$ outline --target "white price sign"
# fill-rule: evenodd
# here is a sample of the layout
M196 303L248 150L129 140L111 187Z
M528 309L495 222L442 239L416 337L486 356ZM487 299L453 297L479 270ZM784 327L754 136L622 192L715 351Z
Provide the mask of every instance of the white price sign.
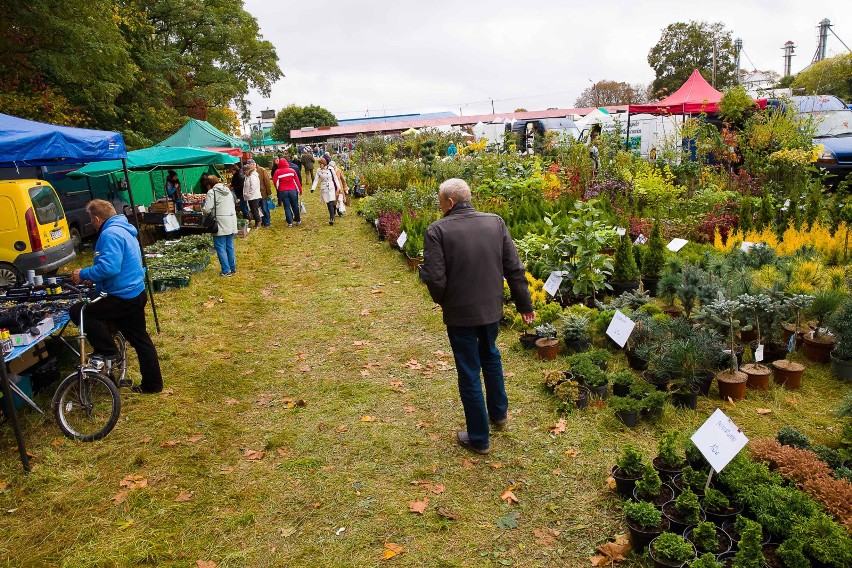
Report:
M634 242L634 245L643 245L647 243L648 242L648 238L642 234L640 233Z
M556 272L551 272L548 278L543 287L544 291L551 295L551 296L555 296L558 291L563 279L562 272L558 271Z
M707 421L692 435L691 439L716 472L720 472L742 449L749 440L724 412L717 408Z
M399 236L397 240L397 243L400 249L403 248L407 240L407 235L405 231L403 231Z
M755 361L759 363L763 361L764 359L764 346L763 344L759 344L756 348L754 354Z
M619 236L624 236L626 233L626 229L623 227L615 227L616 233Z
M667 246L668 250L673 252L677 252L683 248L689 241L685 239L679 238L674 238Z
M618 310L617 310L610 323L606 331L606 335L610 337L614 341L621 347L624 347L635 326L635 322Z

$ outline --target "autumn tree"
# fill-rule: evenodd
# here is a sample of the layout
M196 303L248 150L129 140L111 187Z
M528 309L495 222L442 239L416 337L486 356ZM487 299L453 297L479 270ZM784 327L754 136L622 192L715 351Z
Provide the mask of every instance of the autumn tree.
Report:
M289 143L291 140L290 135L290 131L305 127L334 126L338 125L336 117L331 112L324 108L316 105L310 105L302 107L292 104L283 109L277 114L273 125L270 131L270 135L273 139Z
M814 63L799 73L792 82L792 87L804 89L806 94L828 94L833 95L847 102L852 100L852 53L846 53Z
M712 23L691 21L670 24L663 30L661 38L648 54L648 63L655 70L656 78L652 84L654 95L662 98L674 92L688 79L694 69L698 70L705 79L712 84L714 49L715 44L716 78L714 87L720 89L736 84L736 64L735 51L730 31L726 30L722 22Z
M641 103L646 101L646 86L638 84L636 85L631 85L625 82L619 82L608 80L601 80L584 90L576 100L574 104L578 107L594 107L620 105L635 104Z

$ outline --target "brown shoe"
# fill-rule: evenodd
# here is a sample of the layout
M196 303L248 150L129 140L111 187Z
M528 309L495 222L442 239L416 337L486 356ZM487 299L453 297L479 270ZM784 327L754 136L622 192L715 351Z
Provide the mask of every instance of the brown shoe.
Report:
M508 416L501 419L491 420L491 424L493 425L495 429L505 431L509 429L509 421Z
M456 440L459 445L464 448L472 452L482 455L488 454L490 450L489 446L484 448L475 446L471 444L468 433L465 431L456 431Z

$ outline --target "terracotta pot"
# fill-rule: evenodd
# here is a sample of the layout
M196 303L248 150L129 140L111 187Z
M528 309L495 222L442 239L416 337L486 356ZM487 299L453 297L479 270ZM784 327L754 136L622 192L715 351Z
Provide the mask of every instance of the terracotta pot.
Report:
M683 316L683 311L680 307L674 306L663 306L662 309L663 312L671 317L675 318Z
M757 332L756 328L751 330L744 330L740 332L740 338L743 343L747 343L758 339Z
M782 360L773 362L772 366L773 370L773 376L775 383L780 385L789 390L798 390L801 388L802 376L805 366L792 361Z
M716 374L720 397L723 400L731 400L735 402L742 400L746 397L746 387L748 378L746 374L740 371L726 370Z
M795 328L795 324L790 323L786 323L782 325L783 331L783 341L784 345L788 344L790 338L793 334ZM803 324L806 326L797 331L795 344L796 348L802 347L804 334L811 331L812 329L808 324Z
M811 361L821 363L830 363L830 354L834 347L836 342L833 337L825 336L814 338L814 331L804 334L804 345L803 354L805 358Z
M752 390L763 391L768 391L769 378L771 374L771 369L765 365L755 364L746 364L739 369L747 375L747 388Z
M407 253L405 254L409 267L416 271L419 265L423 264L424 260L423 257L410 257Z
M553 360L557 357L559 345L559 340L554 338L545 338L547 337L538 339L535 343L539 358L543 360Z

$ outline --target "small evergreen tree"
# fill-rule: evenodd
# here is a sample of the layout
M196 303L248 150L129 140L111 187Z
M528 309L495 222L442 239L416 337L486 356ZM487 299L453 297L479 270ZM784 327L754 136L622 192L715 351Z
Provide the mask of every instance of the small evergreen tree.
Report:
M665 259L665 244L663 241L659 222L656 221L653 226L648 244L648 249L644 256L642 266L642 274L648 278L658 278L663 270Z
M632 248L632 242L628 234L625 233L620 239L616 249L614 261L614 268L612 278L613 282L633 282L639 279L639 270L636 263Z

